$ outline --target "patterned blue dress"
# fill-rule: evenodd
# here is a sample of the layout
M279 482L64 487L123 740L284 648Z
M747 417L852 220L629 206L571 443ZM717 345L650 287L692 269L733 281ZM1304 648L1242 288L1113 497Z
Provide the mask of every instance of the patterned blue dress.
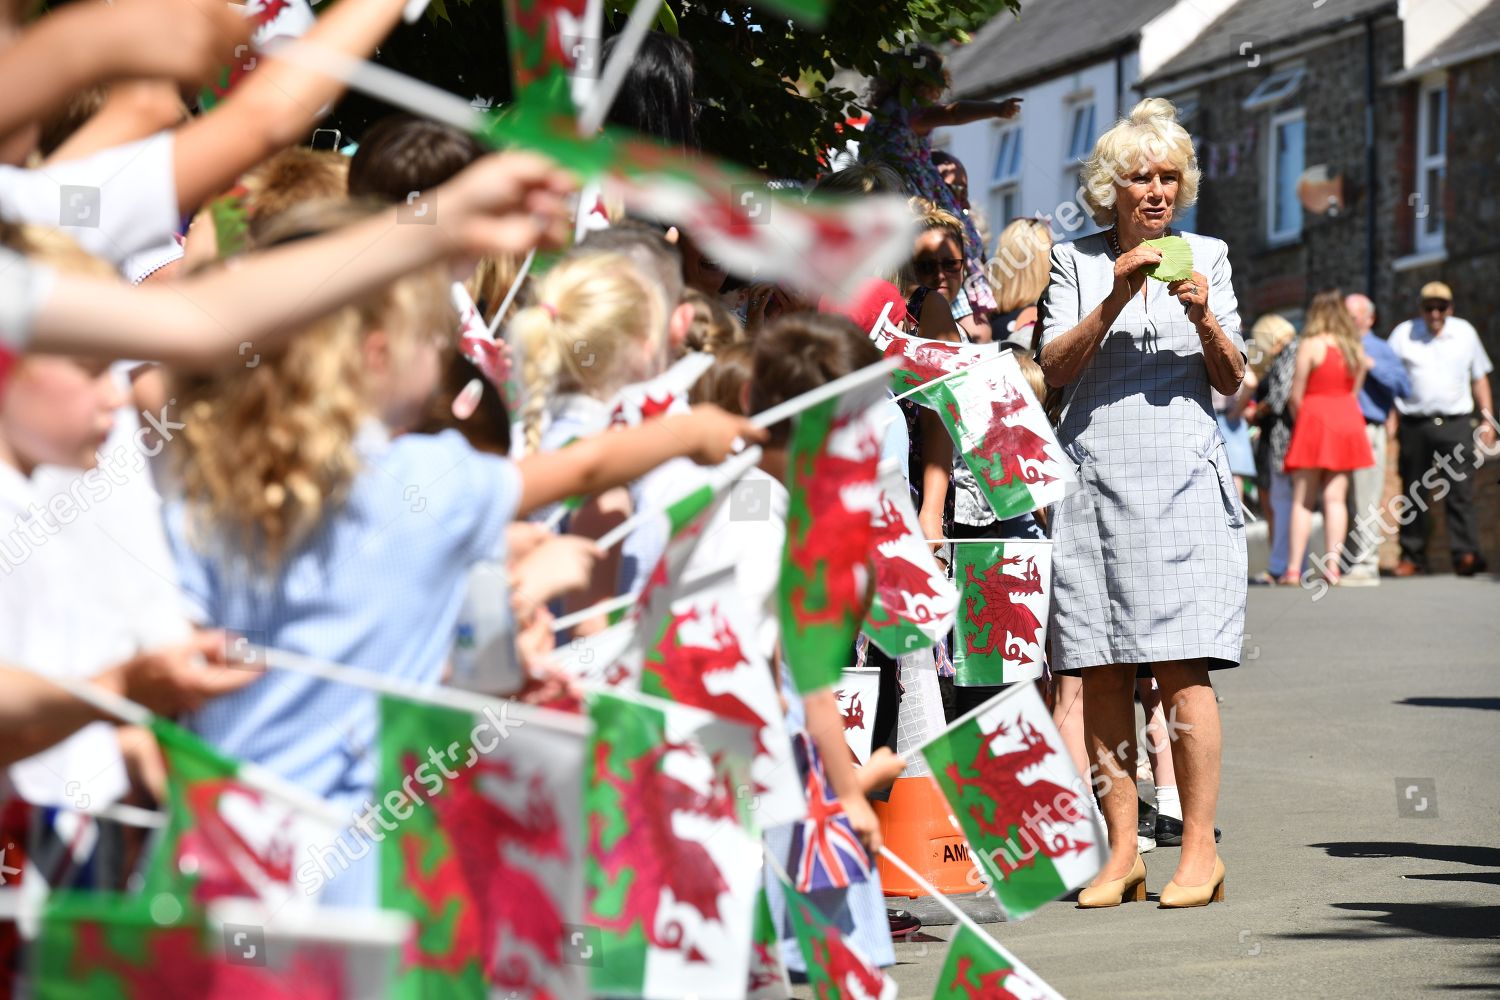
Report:
M1055 670L1066 672L1102 665L1206 659L1210 668L1236 666L1241 654L1247 581L1247 561L1243 514L1214 412L1201 342L1182 304L1163 283L1149 279L1118 318L1084 371L1064 389L1058 439L1078 470L1081 487L1055 506L1051 631ZM1042 345L1064 335L1101 302L1112 288L1114 256L1103 233L1053 248L1050 283L1042 302ZM1228 338L1245 353L1225 243L1185 232L1193 252L1194 269L1209 278L1209 305Z

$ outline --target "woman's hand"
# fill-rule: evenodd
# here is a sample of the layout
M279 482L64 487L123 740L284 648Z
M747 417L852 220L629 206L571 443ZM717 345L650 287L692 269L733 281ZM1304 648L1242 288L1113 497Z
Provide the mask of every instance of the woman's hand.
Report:
M1208 296L1209 282L1205 276L1195 271L1189 279L1170 283L1168 287L1169 294L1175 295L1187 308L1188 318L1197 326L1201 328L1204 324L1208 313Z
M1160 262L1163 256L1159 249L1141 244L1117 258L1114 264L1114 287L1112 293L1114 297L1127 301L1141 290L1147 278L1144 268Z

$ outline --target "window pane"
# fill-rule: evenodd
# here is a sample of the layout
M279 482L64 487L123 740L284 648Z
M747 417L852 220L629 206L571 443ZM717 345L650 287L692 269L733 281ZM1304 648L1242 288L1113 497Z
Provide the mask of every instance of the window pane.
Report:
M1300 232L1302 225L1302 209L1296 194L1296 186L1305 166L1304 134L1306 125L1301 119L1279 124L1276 128L1276 152L1273 226L1275 233L1283 235Z
M1442 215L1444 168L1428 168L1425 177L1425 196L1423 204L1427 211L1426 217L1420 220L1424 234L1435 235L1442 231Z
M1019 176L1020 171L1023 135L1022 130L1016 129L1011 132L1013 138L1008 176L1013 178Z
M1445 149L1446 123L1446 91L1441 88L1427 92L1427 135L1425 141L1425 155L1431 157L1443 156Z
M1072 159L1079 159L1088 155L1094 128L1094 104L1076 107L1072 116L1068 157Z

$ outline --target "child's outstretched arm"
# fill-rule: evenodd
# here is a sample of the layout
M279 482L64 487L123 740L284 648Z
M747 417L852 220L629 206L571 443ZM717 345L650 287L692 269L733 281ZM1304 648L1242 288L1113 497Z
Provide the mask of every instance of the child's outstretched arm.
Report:
M503 153L484 157L435 193L442 206L435 225L399 224L395 208L333 233L242 257L226 267L164 287L133 288L117 283L58 275L35 315L31 351L156 360L194 369L267 346L319 317L438 259L496 253L521 253L539 243L558 245L568 232L564 194L574 185L551 162L528 153Z
M7 96L0 108L0 135L5 135L45 116L78 91L104 79L164 77L195 86L204 83L232 57L236 46L248 42L252 25L226 4L209 0L130 0L112 5L79 3L48 14L0 56L0 92Z
M523 516L539 508L575 495L592 495L632 481L672 458L688 457L701 464L716 465L730 456L736 443L752 444L765 440L767 434L745 418L732 415L710 404L694 405L692 412L653 419L631 428L605 431L556 451L529 455L518 462L522 480L522 498L516 515Z
M207 200L230 186L243 172L274 153L300 140L344 90L343 84L332 77L259 54L259 63L216 108L180 128L175 139L174 164L179 209L184 216L193 213ZM343 0L322 15L304 37L323 48L357 58L368 57L399 21L405 0Z

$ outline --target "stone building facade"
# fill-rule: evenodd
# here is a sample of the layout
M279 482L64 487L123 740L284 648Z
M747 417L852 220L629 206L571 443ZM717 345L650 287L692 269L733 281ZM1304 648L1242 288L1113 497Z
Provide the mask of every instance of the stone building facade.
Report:
M1280 312L1298 323L1310 296L1327 287L1366 292L1376 303L1381 335L1417 312L1418 290L1426 281L1443 280L1455 290L1456 314L1474 323L1492 360L1500 364L1500 44L1485 46L1490 33L1500 42L1500 2L1492 4L1475 22L1438 47L1425 62L1408 66L1409 31L1396 2L1345 2L1320 23L1300 23L1285 37L1266 39L1266 10L1259 3L1237 3L1219 24L1210 27L1185 54L1161 67L1138 85L1141 93L1167 97L1179 105L1197 142L1204 176L1193 229L1228 241L1245 327L1265 312ZM1500 568L1500 462L1498 458L1476 472L1485 554L1492 567ZM1341 178L1342 206L1328 213L1302 209L1296 226L1286 201L1298 178L1316 184L1324 178ZM1429 553L1433 569L1446 568L1446 541L1440 516ZM1240 8L1258 8L1258 35L1238 30L1233 18ZM1311 206L1327 207L1325 192ZM1296 16L1310 16L1304 3Z

